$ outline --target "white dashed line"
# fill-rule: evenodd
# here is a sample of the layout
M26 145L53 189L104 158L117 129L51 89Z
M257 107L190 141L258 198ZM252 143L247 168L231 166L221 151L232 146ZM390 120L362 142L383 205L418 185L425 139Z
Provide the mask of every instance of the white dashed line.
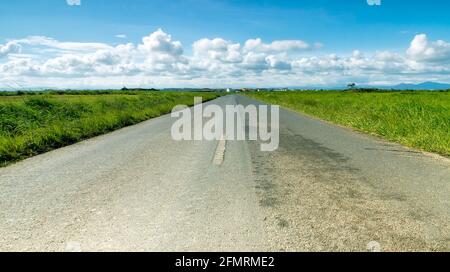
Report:
M214 165L220 165L223 163L225 154L226 146L226 141L224 135L222 135L222 136L218 143L214 157L213 162Z

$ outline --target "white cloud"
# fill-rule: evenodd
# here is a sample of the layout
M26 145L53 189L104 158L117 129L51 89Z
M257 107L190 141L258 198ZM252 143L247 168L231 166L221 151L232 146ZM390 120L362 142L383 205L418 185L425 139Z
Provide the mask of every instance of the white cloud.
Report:
M66 3L70 6L80 6L81 4L81 0L66 0Z
M143 44L139 45L139 49L145 51L152 53L157 53L170 55L174 56L183 54L183 50L181 42L177 41L172 41L171 35L167 34L163 30L159 29L148 36L142 38Z
M428 41L428 38L426 34L421 34L415 36L410 45L407 51L408 56L415 60L419 61L442 62L448 62L450 59L450 43L445 42L440 40L433 42Z
M216 60L225 62L234 63L242 61L241 48L240 43L233 43L220 38L210 39L205 38L195 42L193 45L194 56L198 58L208 58L212 60Z
M127 37L127 35L123 34L118 34L114 36L117 38L122 39L126 39Z
M247 40L244 46L244 50L250 52L248 51L265 52L277 52L296 51L300 51L309 49L312 47L307 43L300 40L286 40L274 41L269 44L263 43L261 39L251 39ZM316 47L321 47L322 45L318 43Z
M192 86L261 86L317 85L324 84L340 85L350 81L364 83L430 80L450 81L450 44L443 41L429 41L426 35L416 35L406 52L395 52L383 50L372 53L355 50L346 54L323 54L309 49L321 47L317 45L312 47L300 40L276 41L266 44L259 39L247 40L243 45L220 38L198 40L192 44L192 54L186 54L180 41L174 40L170 34L160 29L142 38L139 44L126 43L113 46L103 43L81 42L65 42L47 37L34 36L19 40L12 40L0 47L0 56L9 56L0 59L0 80L7 78L24 81L29 85L67 88L86 87L120 87L124 84L136 86L143 84L150 84L155 87Z
M268 64L270 68L278 70L290 70L292 67L291 63L286 55L270 55L265 58L265 59Z
M266 55L263 53L250 52L245 55L245 56L242 63L242 67L249 70L254 71L262 71L268 69L268 65L266 59Z
M102 43L73 42L61 42L55 39L43 36L31 36L24 39L17 40L13 41L16 43L33 46L40 46L44 47L48 49L55 49L69 51L86 51L107 50L112 48L112 46Z
M4 45L1 45L0 43L0 58L8 55L14 53L19 53L21 50L21 45L16 42L12 41L14 42L9 42Z

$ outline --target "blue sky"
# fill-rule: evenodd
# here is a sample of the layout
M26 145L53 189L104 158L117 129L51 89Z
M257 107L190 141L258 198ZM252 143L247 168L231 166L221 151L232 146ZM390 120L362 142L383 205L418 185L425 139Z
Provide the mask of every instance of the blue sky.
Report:
M197 86L254 85L263 84L284 86L321 85L341 84L351 80L363 84L386 84L427 80L450 81L448 71L450 31L450 2L443 0L415 1L397 0L381 0L380 6L371 6L364 0L233 1L200 0L196 1L94 0L17 0L13 1L0 1L0 49L3 55L0 59L0 68L5 72L2 81L14 81L27 86L45 85L63 87L60 82L65 82L72 87L109 87L100 79L111 77L117 78L122 68L124 72L119 83L116 79L111 88L123 84L166 86ZM99 64L87 63L95 54L112 55L125 59L130 58L126 62L109 60ZM244 48L247 40L261 38L261 43L254 51ZM164 48L176 48L179 42L181 51L163 52ZM308 45L304 47L282 41L301 41ZM202 39L209 39L196 48L192 45ZM29 69L17 69L17 64L30 65ZM128 44L132 45L126 54L122 49ZM87 51L85 44L97 44ZM150 37L147 45L141 40L145 37ZM67 66L85 61L78 67ZM38 36L48 41L31 39ZM71 43L70 51L63 43ZM410 50L415 40L416 50ZM80 5L67 4L79 1ZM211 80L211 74L218 76Z

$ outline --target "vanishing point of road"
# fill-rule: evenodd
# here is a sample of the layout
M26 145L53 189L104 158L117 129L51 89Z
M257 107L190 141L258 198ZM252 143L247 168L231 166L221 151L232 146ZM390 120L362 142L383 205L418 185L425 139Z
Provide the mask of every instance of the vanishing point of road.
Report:
M280 110L280 148L274 152L260 152L260 143L249 141L230 141L219 143L215 141L173 141L170 132L174 119L167 115L25 160L0 170L0 251L366 251L368 244L379 246L382 251L450 251L450 163L448 159L416 151L286 110ZM221 106L239 104L247 105L260 103L241 96L230 95L208 102ZM222 146L222 160L216 161L218 146Z

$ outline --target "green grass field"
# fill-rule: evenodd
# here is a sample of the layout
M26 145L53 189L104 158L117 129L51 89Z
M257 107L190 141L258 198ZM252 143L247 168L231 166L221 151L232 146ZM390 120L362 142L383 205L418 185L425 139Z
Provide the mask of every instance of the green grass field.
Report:
M373 92L367 93L361 92L324 91L320 92L310 91L297 92L262 92L245 94L251 97L268 103L275 104L300 112L375 135L412 147L426 151L438 153L442 155L450 156L450 92L413 91L397 92Z
M83 93L57 94L48 93L38 94L4 95L0 97L0 166L4 166L10 163L77 142L81 140L106 133L122 127L130 125L171 112L172 108L179 104L190 105L194 104L194 96L202 96L204 101L215 98L220 95L216 93L160 92L131 92L127 93L121 92L92 92L87 94Z

